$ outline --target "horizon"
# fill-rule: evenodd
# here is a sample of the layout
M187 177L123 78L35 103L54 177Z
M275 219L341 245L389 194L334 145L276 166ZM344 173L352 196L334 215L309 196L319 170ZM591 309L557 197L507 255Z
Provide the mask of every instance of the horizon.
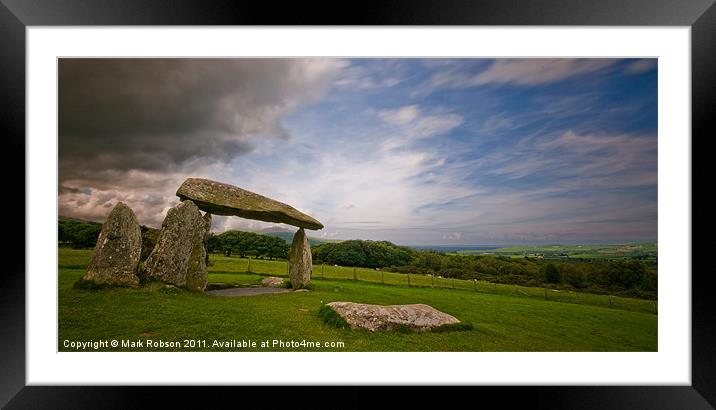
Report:
M419 248L440 247L444 247L457 248L461 247L468 248L487 247L494 248L504 248L516 246L578 246L583 245L587 246L592 245L619 245L659 243L655 240L651 241L627 240L622 241L610 242L579 242L571 243L567 242L557 243L487 243L461 244L406 244L390 242L398 246ZM229 229L220 232L215 230L209 231L214 234L219 234L230 231L250 232L265 235L270 233L281 232L295 233L298 228L288 225L283 226L275 225L255 230ZM314 231L308 230L307 235L309 238L327 241L337 241L366 240L358 238L340 238L326 239L316 236L309 235ZM82 221L102 224L105 221L99 220L82 220ZM153 229L159 229L162 227L143 225ZM61 215L58 218L79 219ZM382 241L378 239L374 241Z
M572 245L657 242L657 59L377 59L373 58L261 59L71 59L59 59L59 213L75 218L100 221L119 200L132 207L142 225L159 226L169 208L180 203L174 192L186 177L201 177L229 183L288 204L324 222L325 230L308 232L311 238L385 240L404 246ZM277 225L233 217L214 216L212 230L261 230Z

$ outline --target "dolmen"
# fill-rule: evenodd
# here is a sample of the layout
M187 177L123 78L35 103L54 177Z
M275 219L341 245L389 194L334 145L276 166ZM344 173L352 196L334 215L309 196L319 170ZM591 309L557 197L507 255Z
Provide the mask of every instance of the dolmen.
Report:
M102 228L85 275L78 281L78 285L93 287L112 286L126 286L135 287L142 283L159 282L200 292L205 291L208 281L208 241L212 218L212 214L239 217L270 222L285 223L299 228L294 236L289 253L289 274L291 287L295 289L305 288L311 280L312 260L310 246L304 229L316 230L324 228L322 223L286 204L231 185L206 179L188 178L175 193L182 202L169 210L158 232L141 228L134 213L126 204L119 202L110 213Z

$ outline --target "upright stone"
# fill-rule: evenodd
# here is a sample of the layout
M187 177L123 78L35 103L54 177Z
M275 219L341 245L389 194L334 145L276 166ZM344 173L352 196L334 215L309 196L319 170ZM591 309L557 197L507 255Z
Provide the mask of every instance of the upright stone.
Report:
M310 281L312 270L312 256L308 239L303 228L300 228L295 234L293 238L289 254L289 273L292 289L298 289L305 287Z
M187 271L186 282L186 288L193 291L203 292L208 284L208 273L207 269L208 263L208 256L207 249L208 235L211 225L211 214L206 213L202 219L202 226L196 231L192 250Z
M102 227L86 273L80 280L81 283L90 285L92 287L104 285L113 286L136 286L140 283L136 273L141 254L142 240L140 226L133 211L122 202L118 202L108 216Z
M182 200L191 200L203 211L217 215L232 215L244 218L253 219L269 222L284 223L302 228L316 230L324 227L319 221L286 204L243 189L232 185L201 178L187 178L182 184L175 194Z
M161 228L157 242L152 252L144 263L141 274L141 279L146 282L151 281L159 281L177 286L185 286L187 282L187 273L194 248L197 242L203 245L203 239L205 223L197 206L191 201L185 201L168 211Z

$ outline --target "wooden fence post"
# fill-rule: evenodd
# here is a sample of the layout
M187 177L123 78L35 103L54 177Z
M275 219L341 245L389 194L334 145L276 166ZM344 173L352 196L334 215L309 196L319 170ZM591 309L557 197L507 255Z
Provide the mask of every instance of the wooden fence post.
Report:
M355 281L357 277L356 274L356 267L354 267L353 272L353 278Z
M474 286L476 292L477 290L477 279L472 280L474 281Z
M455 279L453 276L452 281L452 288L455 289Z
M408 272L407 277L408 281L408 285L409 287L411 286L410 279L410 275Z
M381 269L381 284L384 284L384 273Z
M434 286L434 275L431 274L430 277L431 275L431 288L435 287Z
M252 271L250 269L251 265L251 259L249 255L248 262L248 266L247 271L250 272Z
M612 299L611 295L608 295L609 299L609 307L612 308Z
M325 277L324 276L324 263L322 263L321 266L321 278Z

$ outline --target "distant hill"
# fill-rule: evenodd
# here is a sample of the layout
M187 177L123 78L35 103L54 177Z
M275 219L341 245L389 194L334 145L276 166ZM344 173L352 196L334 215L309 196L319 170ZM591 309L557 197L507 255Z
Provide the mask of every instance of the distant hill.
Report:
M288 228L278 227L279 226L262 229L255 231L255 233L280 238L290 244L296 231ZM58 222L62 225L73 225L78 224L95 225L101 228L102 223L64 216L58 216ZM331 240L321 239L309 236L309 243L311 246L315 246L326 243L341 242L338 240ZM89 238L85 242L89 243Z
M260 230L255 233L257 233L269 236L281 238L290 244L292 241L295 231L286 228L276 227L271 227ZM309 244L312 246L316 246L322 244L337 241L320 239L314 237L308 236Z
M59 216L58 218L58 222L70 222L83 223L88 224L101 225L101 223L97 222L91 221L75 218L63 216Z
M95 246L102 225L98 223L72 218L68 218L60 216L58 219L58 242L60 246L70 246L74 248L90 248Z

